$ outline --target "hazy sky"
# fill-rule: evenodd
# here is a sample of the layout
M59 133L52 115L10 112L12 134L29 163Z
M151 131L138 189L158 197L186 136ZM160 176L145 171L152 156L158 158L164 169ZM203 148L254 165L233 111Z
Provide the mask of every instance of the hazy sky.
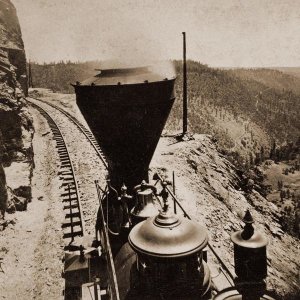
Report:
M177 0L167 0L155 1L137 0L133 1L121 0L117 1L109 0L12 0L16 7L20 22L28 58L39 62L65 60L117 59L142 63L145 58L157 59L174 58L182 58L182 31L187 31L187 57L212 66L241 66L245 67L264 66L300 66L300 0Z

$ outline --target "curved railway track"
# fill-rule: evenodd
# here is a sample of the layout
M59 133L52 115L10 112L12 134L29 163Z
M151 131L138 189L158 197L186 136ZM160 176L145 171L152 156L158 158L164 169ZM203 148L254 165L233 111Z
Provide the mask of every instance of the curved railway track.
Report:
M89 232L84 229L84 210L80 204L79 191L82 187L82 185L78 186L75 176L76 169L73 166L65 140L61 131L55 121L45 109L27 98L28 102L44 116L48 122L58 149L59 158L61 163L59 174L63 182L62 186L65 191L61 196L63 197L63 202L67 201L69 203L64 206L64 210L68 210L66 214L66 221L63 225L64 234L64 238L67 239L65 250L75 251L78 250L77 240L73 245L72 243L76 236L81 236L88 235ZM112 299L119 299L119 294L117 285L115 269L106 225L104 219L102 205L100 205L102 216L102 225L100 229L101 236L103 239L102 243L104 256L107 262L107 270L101 287L104 291L109 290L109 292L112 296ZM56 109L71 121L84 135L92 146L100 160L107 171L108 165L103 153L100 148L93 135L85 126L69 113L54 105L40 99L32 98ZM65 299L74 299L73 296L78 294L73 294L74 290L66 285L65 294ZM97 183L97 194L105 192L100 189ZM105 284L108 279L108 288Z
M86 137L95 150L97 154L102 161L106 169L108 169L108 164L103 152L100 147L91 131L88 129L79 121L73 116L58 106L38 98L30 97L31 98L46 104L59 111L66 116L69 120L73 122Z
M105 157L100 147L91 131L73 116L69 113L57 106L41 99L31 97L26 100L43 115L48 122L54 138L58 152L60 164L60 169L58 173L59 177L63 181L61 185L64 191L61 195L64 206L63 207L65 211L65 221L62 226L64 232L63 236L66 241L67 249L77 236L83 236L86 234L84 218L84 211L82 208L79 189L75 174L74 167L72 163L68 149L62 133L55 121L45 109L30 99L36 100L53 108L61 113L78 128L81 133L83 134L94 149L96 154L100 159L105 169L108 170L108 165Z
M56 142L56 146L59 157L60 164L60 168L59 175L62 182L63 193L61 194L62 200L64 204L63 208L65 211L65 221L62 225L63 231L63 238L68 240L68 244L72 243L76 236L84 236L85 232L85 228L82 216L82 210L80 201L79 190L75 175L74 169L67 146L62 133L58 126L51 116L44 109L30 101L29 101L32 106L38 110L41 114L46 119L53 134L54 139Z

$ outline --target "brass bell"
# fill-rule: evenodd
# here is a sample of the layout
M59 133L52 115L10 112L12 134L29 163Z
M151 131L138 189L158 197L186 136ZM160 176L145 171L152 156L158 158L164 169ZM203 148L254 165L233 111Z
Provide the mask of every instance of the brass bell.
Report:
M155 204L153 197L153 196L156 192L156 188L154 186L147 184L144 180L142 183L134 188L135 195L136 201L135 205L131 211L131 217L133 225L134 225L150 217L155 216L159 213L159 211Z

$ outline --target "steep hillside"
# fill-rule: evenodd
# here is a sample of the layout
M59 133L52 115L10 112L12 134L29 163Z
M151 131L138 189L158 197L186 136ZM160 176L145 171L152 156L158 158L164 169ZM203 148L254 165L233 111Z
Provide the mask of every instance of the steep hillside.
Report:
M281 216L277 207L262 196L259 184L253 183L246 174L241 173L222 155L217 150L217 146L210 136L203 135L195 135L195 140L186 142L177 142L172 138L161 138L150 167L153 172L160 172L172 180L172 171L175 171L176 194L192 218L205 225L209 234L210 242L233 271L233 246L230 240L230 235L235 231L241 229L242 224L241 219L246 209L249 208L255 220L256 229L265 234L269 238L268 253L268 288L276 293L279 299L297 299L296 293L299 297L299 288L300 284L298 274L300 263L298 254L299 240L284 233L280 222Z
M236 76L244 80L253 80L261 83L267 87L274 88L276 91L281 92L285 90L289 90L296 94L300 94L300 77L296 77L294 73L290 72L290 73L274 69L267 69L263 68L259 69L255 68L256 69L243 69L238 68L232 69L227 71L227 72Z
M258 154L263 146L265 154L268 153L272 140L276 140L279 144L285 141L294 141L298 139L300 128L300 120L299 116L300 106L300 96L288 91L279 91L265 85L258 81L250 79L242 79L229 71L213 69L196 62L188 61L188 68L189 119L191 130L197 133L208 133L217 138L219 146L234 158L236 152L240 155L238 159L240 163L246 163ZM175 61L177 77L176 86L176 101L168 123L168 128L172 130L180 128L180 124L182 101L182 85L181 62Z
M94 70L99 68L100 62L96 61L76 63L70 62L65 62L61 61L63 62L46 64L41 65L36 63L31 63L33 87L42 88L48 88L54 91L62 92L67 93L74 93L74 88L69 84L77 81L81 81L89 77L93 76L98 72Z
M287 74L300 78L300 67L278 67L273 69L276 69Z

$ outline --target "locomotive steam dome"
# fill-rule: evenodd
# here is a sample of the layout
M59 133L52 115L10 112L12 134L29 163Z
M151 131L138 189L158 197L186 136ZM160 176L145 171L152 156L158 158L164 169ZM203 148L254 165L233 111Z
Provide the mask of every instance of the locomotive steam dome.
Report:
M146 295L156 296L161 295L166 299L206 299L205 297L209 295L210 287L210 275L209 270L206 264L203 260L202 250L208 244L208 237L205 228L190 220L173 214L168 209L166 202L164 209L158 216L150 218L136 225L129 234L128 240L129 244L135 252L137 257L136 266L137 282L133 287Z
M129 236L129 243L136 252L151 256L162 257L178 257L190 255L190 254L201 251L208 244L208 236L205 230L205 228L194 222L185 218L180 218L175 215L167 215L160 213L159 215L140 223L133 228Z

